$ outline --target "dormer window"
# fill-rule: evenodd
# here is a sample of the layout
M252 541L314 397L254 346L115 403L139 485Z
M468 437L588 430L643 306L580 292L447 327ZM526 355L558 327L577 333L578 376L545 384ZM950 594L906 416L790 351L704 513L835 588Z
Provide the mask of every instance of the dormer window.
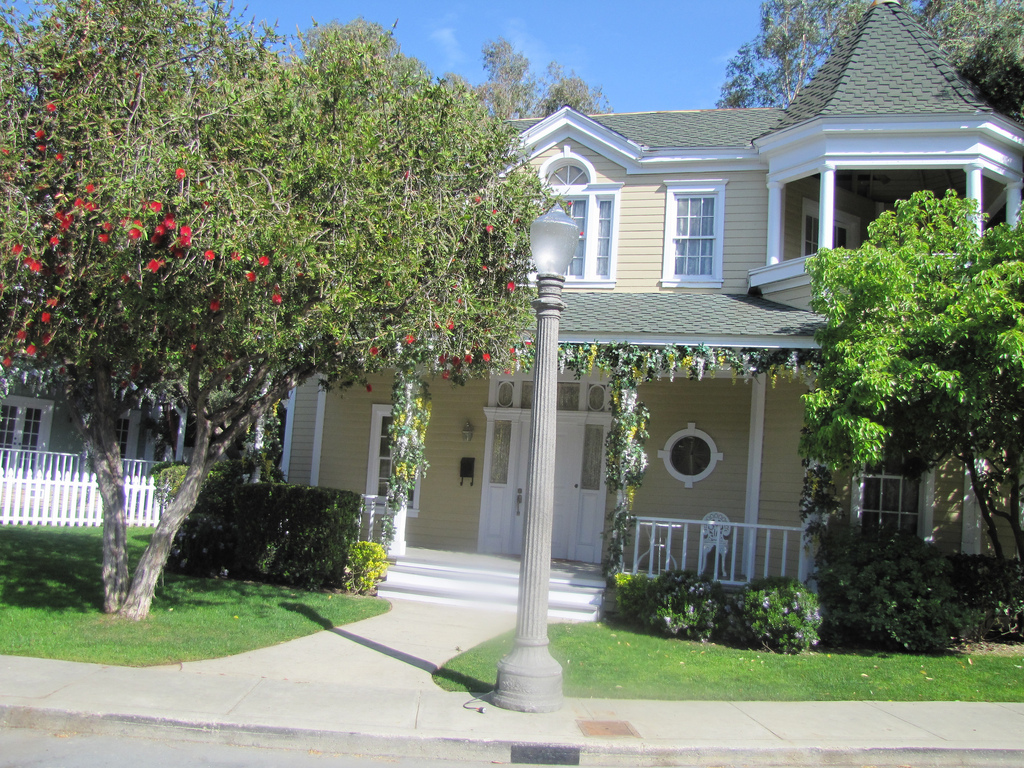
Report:
M543 177L553 192L561 197L564 209L578 224L580 234L577 250L566 272L566 286L594 288L614 288L616 221L620 184L594 183L595 170L582 158L575 158L566 148L561 156L542 168Z

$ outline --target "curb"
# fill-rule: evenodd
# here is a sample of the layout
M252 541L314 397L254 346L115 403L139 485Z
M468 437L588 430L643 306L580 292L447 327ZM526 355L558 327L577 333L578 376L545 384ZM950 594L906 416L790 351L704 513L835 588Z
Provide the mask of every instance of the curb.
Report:
M92 735L186 741L271 749L314 750L325 753L399 758L527 764L617 766L690 766L694 768L724 768L745 766L807 768L830 766L836 768L910 768L963 768L967 767L1016 768L1024 764L1024 750L987 748L805 747L792 744L776 747L744 748L716 748L615 743L610 741L533 743L496 739L476 739L392 733L383 729L377 733L309 729L111 713L99 714L16 705L0 705L0 727L73 732Z

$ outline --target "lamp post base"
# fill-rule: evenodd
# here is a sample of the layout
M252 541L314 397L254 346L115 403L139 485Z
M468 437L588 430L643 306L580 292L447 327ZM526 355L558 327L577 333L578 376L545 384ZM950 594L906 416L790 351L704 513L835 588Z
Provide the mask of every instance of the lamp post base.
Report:
M510 653L497 663L497 687L491 699L493 705L507 710L542 713L558 711L562 705L562 668L551 656L545 639L542 645L536 645L517 643Z

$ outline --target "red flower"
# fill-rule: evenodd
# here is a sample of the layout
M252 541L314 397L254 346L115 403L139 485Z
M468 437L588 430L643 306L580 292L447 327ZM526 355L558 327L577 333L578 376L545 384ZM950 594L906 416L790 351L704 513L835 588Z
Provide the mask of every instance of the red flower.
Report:
M370 351L371 356L377 356L379 351L378 347L374 346L372 346L369 351Z
M480 203L481 201L481 197L477 196L474 199L474 203Z
M86 210L90 212L95 212L98 207L95 202L89 201L85 206Z
M17 339L22 341L26 339L27 335L26 331L24 329L20 330L15 334Z
M37 145L37 150L42 153L45 153L47 147L43 144L39 144L41 145ZM58 160L62 160L61 156Z
M210 310L213 312L218 312L220 309L220 304L219 300L215 299L210 302Z
M101 227L104 231L108 232L112 231L113 226L111 222L106 222L101 225Z
M19 244L15 244L13 247L13 254L16 255L20 255L23 251L23 245Z
M190 345L190 349L191 351L195 351L197 347L197 344L193 343L191 344Z
M241 259L241 257L237 251L233 251L231 254L231 259L236 261Z
M59 304L59 299L55 298L48 298L45 304L49 307L55 307Z
M90 183L86 185L86 192L90 194L94 192L95 190L95 185L91 183Z
M371 384L367 384L366 387L366 391L368 392L372 392L372 386Z
M506 286L508 290L508 291L513 292L515 289L515 284L513 281L509 281Z
M176 179L183 180L186 176L186 170L180 167L176 169L175 174Z
M472 354L468 353L466 353L464 357L464 361L467 363L471 363L473 359Z
M77 198L76 198L73 205L76 207L83 207L84 205L84 201L79 197Z
M494 209L492 209L492 214L497 214L498 212L496 208Z
M45 311L41 313L40 319L42 323L49 323L51 320L51 314Z
M163 225L167 231L173 231L176 227L176 223L172 215L167 215L163 221Z
M171 251L172 256L179 259L184 257L184 253L180 248L174 247Z
M189 226L185 225L180 228L179 239L182 245L187 246L191 245L192 230Z
M49 240L50 245L55 247L59 245L60 241L60 237L56 235L53 235Z
M450 330L454 330L455 325L453 320L450 320L447 325L448 329Z
M483 353L482 358L484 362L490 362L491 358L490 354L488 353Z
M204 254L206 260L211 261L215 260L215 252L211 250L207 250Z
M446 380L450 378L450 374L449 371L445 370L442 374L442 378Z
M406 343L410 345L414 343L415 339L414 335L412 334L408 334L405 338Z
M158 272L160 268L165 264L164 260L151 259L147 265L147 267L150 271L154 273Z
M246 277L249 282L253 282L256 280L256 276L254 272L250 271L246 273Z
M493 225L486 225L485 229L488 234L492 233L494 228Z
M444 364L446 360L446 356L445 354L441 354L438 359L439 366L440 365L444 365Z
M128 235L132 240L138 240L141 236L141 232L138 228L134 228L134 227L129 230Z
M52 339L52 335L49 333L44 333L42 336L42 342L44 345L48 345Z
M12 361L10 356L5 356L3 360L3 366L8 368L12 366Z
M32 259L28 259L28 265L31 271L37 273L41 271L42 267L41 263L39 261Z
M261 256L258 261L261 267L266 267L270 265L270 260L268 256Z
M158 201L151 201L148 205L150 209L154 212L159 213L162 209L162 204Z
M63 162L65 158L65 157L62 153L58 153L55 155L55 159L59 162ZM41 147L40 151L45 151L45 147Z
M36 354L36 348L34 344L29 344L25 350L27 355L32 356Z
M483 271L487 271L488 270L488 266L485 264L486 265L482 265L481 268Z
M132 278L127 274L123 274L122 277L123 282L127 284L132 282Z
M282 297L280 293L276 292L272 296L272 302L276 305L280 305L282 302Z
M38 129L35 133L35 138L37 139L41 139L45 138L45 131L42 129Z
M51 102L46 104L46 110L51 113L55 112L57 109L56 105Z

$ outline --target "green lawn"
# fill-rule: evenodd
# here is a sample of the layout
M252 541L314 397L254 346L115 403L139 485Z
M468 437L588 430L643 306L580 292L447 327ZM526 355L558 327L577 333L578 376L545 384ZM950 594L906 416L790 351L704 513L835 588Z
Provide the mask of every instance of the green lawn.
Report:
M386 612L390 607L385 601L371 598L329 594L227 580L195 578L168 574L157 589L150 616L139 623L120 620L102 613L101 558L101 529L0 527L0 654L30 656L131 666L144 666L219 657L264 647ZM132 562L138 558L151 535L148 529L129 529L129 551Z
M656 637L602 624L559 624L550 626L551 654L562 664L566 697L676 700L777 701L888 700L1024 701L1024 647L1016 647L1014 655L947 655L927 656L864 652L835 653L817 652L790 656ZM451 660L433 676L436 683L447 690L479 692L491 690L495 684L495 664L511 647L510 634L477 646Z

